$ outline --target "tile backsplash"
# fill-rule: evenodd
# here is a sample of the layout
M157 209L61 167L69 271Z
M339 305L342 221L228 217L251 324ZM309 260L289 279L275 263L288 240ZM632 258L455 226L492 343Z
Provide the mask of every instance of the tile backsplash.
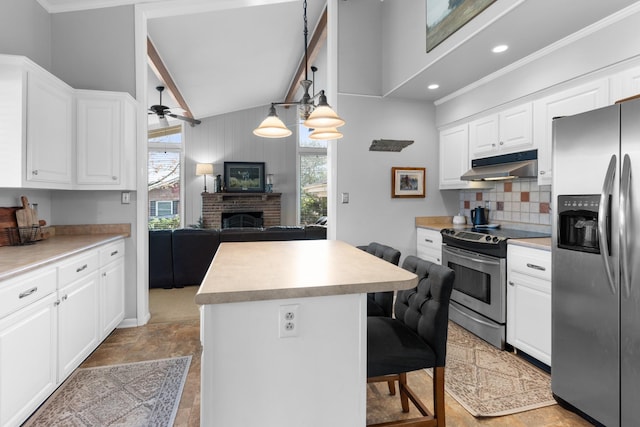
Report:
M489 222L507 221L546 225L551 225L551 185L538 186L536 179L524 179L507 182L499 182L491 189L460 190L460 204L459 209L466 217L470 224L470 211L479 206L489 208Z

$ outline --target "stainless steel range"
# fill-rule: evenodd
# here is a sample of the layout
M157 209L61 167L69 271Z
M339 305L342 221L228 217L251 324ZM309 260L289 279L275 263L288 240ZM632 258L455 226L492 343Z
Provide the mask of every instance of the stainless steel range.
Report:
M505 349L506 329L506 271L507 242L509 238L524 238L547 237L551 234L511 229L475 228L471 229L443 229L441 232L443 240L443 264L453 269L456 274L450 307L450 319L461 326L501 349Z

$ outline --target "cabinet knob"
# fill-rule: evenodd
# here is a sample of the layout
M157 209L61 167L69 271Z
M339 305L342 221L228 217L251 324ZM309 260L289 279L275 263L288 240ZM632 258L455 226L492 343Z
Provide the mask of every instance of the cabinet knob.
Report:
M541 175L544 175L546 173L544 172L546 171L543 170L539 171L540 176Z
M116 176L112 176L112 180L116 181L117 179L117 177Z
M32 175L38 175L38 170L33 170L32 173Z
M515 286L514 282L513 281L509 281L508 284L511 286Z
M494 147L497 145L494 143L492 143L491 146Z
M499 145L504 145L504 143L505 142L501 141L500 140Z

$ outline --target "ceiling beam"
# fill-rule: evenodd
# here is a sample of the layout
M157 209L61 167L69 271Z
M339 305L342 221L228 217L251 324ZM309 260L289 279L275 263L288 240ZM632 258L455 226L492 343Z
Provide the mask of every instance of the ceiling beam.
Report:
M308 65L311 66L325 42L327 37L327 7L323 11L309 43L307 50L308 56ZM294 96L301 87L299 82L305 78L305 58L303 56L285 98L285 102L295 102Z
M176 101L183 110L186 117L193 118L194 117L189 107L180 92L152 42L148 36L147 38L147 52L151 67L153 68L154 72L158 77L164 83L167 90L170 91Z

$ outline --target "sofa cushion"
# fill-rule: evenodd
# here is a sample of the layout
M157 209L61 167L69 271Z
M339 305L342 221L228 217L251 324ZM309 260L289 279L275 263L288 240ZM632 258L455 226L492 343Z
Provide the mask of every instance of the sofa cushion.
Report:
M173 233L172 245L174 268L174 287L182 287L188 285L200 285L220 244L220 238L218 229L175 229Z
M172 230L149 230L149 288L172 288L174 280L173 273L172 238Z

